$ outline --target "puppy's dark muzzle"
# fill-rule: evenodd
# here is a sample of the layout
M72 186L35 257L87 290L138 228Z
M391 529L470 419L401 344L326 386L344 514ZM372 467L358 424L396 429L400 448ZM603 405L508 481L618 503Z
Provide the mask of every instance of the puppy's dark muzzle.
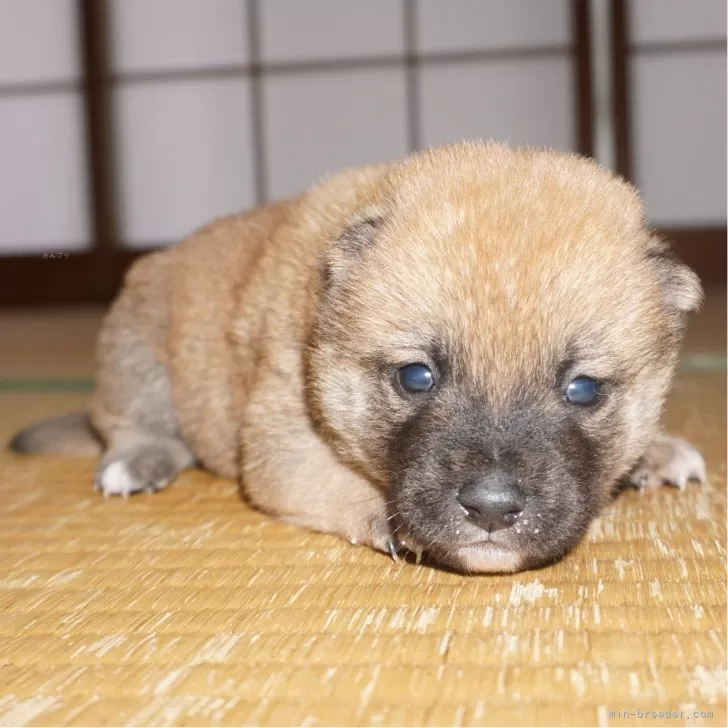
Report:
M470 521L487 531L492 532L510 527L515 523L525 507L526 501L524 494L518 486L516 479L502 472L494 472L462 487L458 493L457 500Z

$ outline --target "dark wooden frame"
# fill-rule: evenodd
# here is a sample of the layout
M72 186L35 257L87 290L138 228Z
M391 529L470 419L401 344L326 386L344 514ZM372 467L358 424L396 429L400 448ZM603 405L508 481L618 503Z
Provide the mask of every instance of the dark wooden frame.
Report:
M112 73L108 57L109 19L107 0L78 0L82 65L82 87L88 148L88 175L90 191L93 243L91 251L52 257L33 256L0 258L0 305L107 303L115 295L130 264L149 250L132 250L121 247L113 133L113 117L110 101ZM574 66L575 136L578 151L588 156L593 153L589 19L589 0L571 0L572 44L569 50ZM630 180L632 156L629 129L629 51L626 0L612 0L612 39L615 52L614 86L618 170ZM706 282L725 282L725 229L689 231L666 231L666 235L675 242L682 257L696 269ZM410 126L410 148L419 148L418 114L412 112L417 105L419 57L415 42L415 2L404 0L405 60ZM257 37L252 37L252 60L245 71L250 76L254 124L261 135L263 128L260 98L260 66L257 50ZM263 145L255 144L259 202L265 197ZM251 0L248 6L251 21L257 17L259 0ZM367 63L380 64L401 63L401 59L375 59ZM452 60L465 60L478 54L453 54ZM334 67L351 65L350 61L324 63ZM240 73L242 69L235 67L229 73Z

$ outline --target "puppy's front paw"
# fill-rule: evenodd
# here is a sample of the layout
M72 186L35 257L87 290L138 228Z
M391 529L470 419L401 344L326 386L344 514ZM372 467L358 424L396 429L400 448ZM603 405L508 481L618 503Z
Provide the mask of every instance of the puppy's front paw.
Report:
M652 489L667 485L676 486L681 490L685 488L689 480L695 480L701 483L706 483L706 466L703 458L696 448L681 438L660 434L654 440L629 476L630 482L639 489Z
M400 527L393 525L391 520L383 516L377 515L369 518L368 528L369 532L364 542L376 550L388 553L396 563L408 553L414 554L416 563L420 563L423 551ZM348 540L356 542L353 538Z
M343 530L342 534L351 544L366 546L389 555L396 562L405 557L407 553L413 553L418 564L421 558L422 552L404 533L394 518L388 517L385 507L381 505L364 515L362 519L350 524Z

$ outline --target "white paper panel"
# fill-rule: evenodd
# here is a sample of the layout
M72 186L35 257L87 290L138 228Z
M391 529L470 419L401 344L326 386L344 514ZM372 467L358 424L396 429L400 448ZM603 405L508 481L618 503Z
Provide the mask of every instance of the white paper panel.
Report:
M115 69L123 71L137 71L182 68L200 68L223 65L238 65L248 61L248 42L247 20L244 0L111 0L111 12L113 35L113 62Z
M118 137L118 154L121 176L123 240L132 247L177 240L218 216L252 206L254 199L250 130L248 81L240 79L227 79L216 81L191 81L122 85L116 94Z
M360 57L402 53L404 40L402 3L397 0L265 0L260 5L261 31L261 55L264 61L287 61L309 59Z
M467 138L492 138L520 145L548 146L566 150L574 147L574 129L571 67L567 58L551 58L493 61L478 63L437 65L425 66L420 79L423 141L427 146Z
M418 0L417 23L417 37L420 51L427 52L519 48L548 45L565 45L571 41L569 0Z
M36 253L85 249L89 240L86 161L83 143L81 101L76 94L46 96L30 96L0 99L0 220L0 250L4 253Z
M726 58L720 51L690 54L639 55L635 58L632 94L636 181L646 199L649 215L656 225L696 225L725 224L726 217Z
M266 79L264 83L264 97L270 189L273 197L284 197L302 191L326 173L335 172L345 167L396 159L407 153L405 77L402 69L378 69L278 76Z
M630 5L630 21L632 38L636 43L687 40L726 39L726 0L631 0Z
M77 1L73 0L0 0L0 83L46 82L71 80L79 77L80 67L77 46L78 38Z

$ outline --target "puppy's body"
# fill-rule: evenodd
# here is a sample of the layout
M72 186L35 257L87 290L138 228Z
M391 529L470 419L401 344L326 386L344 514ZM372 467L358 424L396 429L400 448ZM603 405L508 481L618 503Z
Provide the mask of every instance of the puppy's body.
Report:
M646 457L657 435L660 411L677 358L684 313L697 305L701 291L693 274L672 260L644 228L642 209L633 190L593 164L574 156L464 143L419 154L398 164L360 169L335 176L299 198L215 222L175 248L143 258L129 271L123 292L110 311L100 336L98 385L90 406L91 421L107 447L99 472L99 487L110 494L162 488L195 461L219 475L240 479L251 503L285 520L391 551L397 529L413 550L428 549L439 561L473 571L516 570L555 559L574 545L621 476ZM599 382L601 402L587 408L564 401L564 386L585 376ZM483 520L479 498L494 492L513 498L514 523ZM18 436L17 449L44 450L59 436L52 426L43 425ZM404 391L401 372L414 365L432 379L431 390ZM673 480L703 476L693 450L690 470L673 461Z

